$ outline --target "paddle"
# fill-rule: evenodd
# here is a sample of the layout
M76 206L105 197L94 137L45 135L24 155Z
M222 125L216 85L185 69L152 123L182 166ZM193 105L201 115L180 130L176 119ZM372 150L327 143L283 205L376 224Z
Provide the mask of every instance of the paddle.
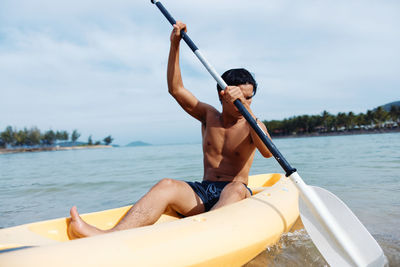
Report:
M382 249L364 226L344 203L340 199L330 192L322 188L306 185L298 173L286 160L243 105L238 98L234 104L245 118L281 166L285 171L287 176L294 182L300 193L301 198L299 207L302 220L304 225L312 240L326 260L332 266L384 266L385 258ZM181 31L182 38L188 45L194 53L217 82L221 88L225 89L228 86L202 54L197 47L185 32ZM151 0L158 8L172 25L176 24L175 20L158 0Z

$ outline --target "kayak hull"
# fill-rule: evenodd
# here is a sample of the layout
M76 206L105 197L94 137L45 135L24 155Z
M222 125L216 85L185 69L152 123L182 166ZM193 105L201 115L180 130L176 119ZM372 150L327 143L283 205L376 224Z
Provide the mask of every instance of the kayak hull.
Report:
M213 211L185 218L180 218L171 211L167 211L155 225L126 230L82 239L70 240L67 233L69 218L64 218L23 225L0 230L0 265L11 266L26 266L30 265L51 266L168 266L241 266L248 262L261 252L278 241L282 233L288 232L299 217L298 202L298 191L290 180L281 174L263 174L249 177L249 186L256 193L251 197ZM82 215L84 220L102 229L108 229L114 226L127 211L129 207L121 208ZM29 248L5 251L9 249L28 246Z

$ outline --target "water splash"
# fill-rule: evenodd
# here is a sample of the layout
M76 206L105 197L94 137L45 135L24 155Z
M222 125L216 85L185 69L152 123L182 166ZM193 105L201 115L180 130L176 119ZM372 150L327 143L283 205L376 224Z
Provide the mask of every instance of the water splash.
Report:
M291 232L282 235L281 239L273 246L269 247L255 258L243 267L262 267L260 266L277 267L299 266L308 267L329 267L329 266L312 241L305 229L302 229ZM383 248L385 255L385 263L384 267L400 266L400 244L392 239L388 240L388 237L378 236L377 240Z
M299 266L307 266L311 267L316 266L330 267L328 264L315 246L307 233L303 228L294 232L287 233L282 236L278 243L273 246L269 247L250 262L244 266L248 267L271 266L276 267Z

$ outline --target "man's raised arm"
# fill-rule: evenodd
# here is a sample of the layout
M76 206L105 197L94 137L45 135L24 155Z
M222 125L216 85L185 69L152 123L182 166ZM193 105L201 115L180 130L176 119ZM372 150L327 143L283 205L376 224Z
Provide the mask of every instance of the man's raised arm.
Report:
M186 25L179 21L172 27L174 27L170 38L171 43L169 57L168 61L167 78L169 92L176 100L180 104L182 108L192 116L204 123L206 119L207 110L213 107L201 102L189 91L185 88L183 84L179 62L179 52L181 36L180 32L183 30L186 32Z

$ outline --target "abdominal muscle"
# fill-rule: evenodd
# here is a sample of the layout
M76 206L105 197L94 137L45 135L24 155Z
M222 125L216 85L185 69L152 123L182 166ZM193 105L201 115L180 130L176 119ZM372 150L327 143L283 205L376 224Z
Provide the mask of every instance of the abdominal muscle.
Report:
M203 180L214 181L230 181L228 182L236 181L241 182L247 185L248 181L248 176L255 152L255 148L248 156L247 159L239 158L234 155L230 157L222 155L224 154L216 155L213 153L207 153L207 151L204 151L204 175Z
M249 172L254 156L256 147L255 146L251 139L249 126L244 118L239 119L236 123L228 127L223 127L220 113L215 112L215 114L212 113L208 118L207 123L202 125L204 173L203 180L214 181L226 181L230 182L235 181L241 182L247 185Z

